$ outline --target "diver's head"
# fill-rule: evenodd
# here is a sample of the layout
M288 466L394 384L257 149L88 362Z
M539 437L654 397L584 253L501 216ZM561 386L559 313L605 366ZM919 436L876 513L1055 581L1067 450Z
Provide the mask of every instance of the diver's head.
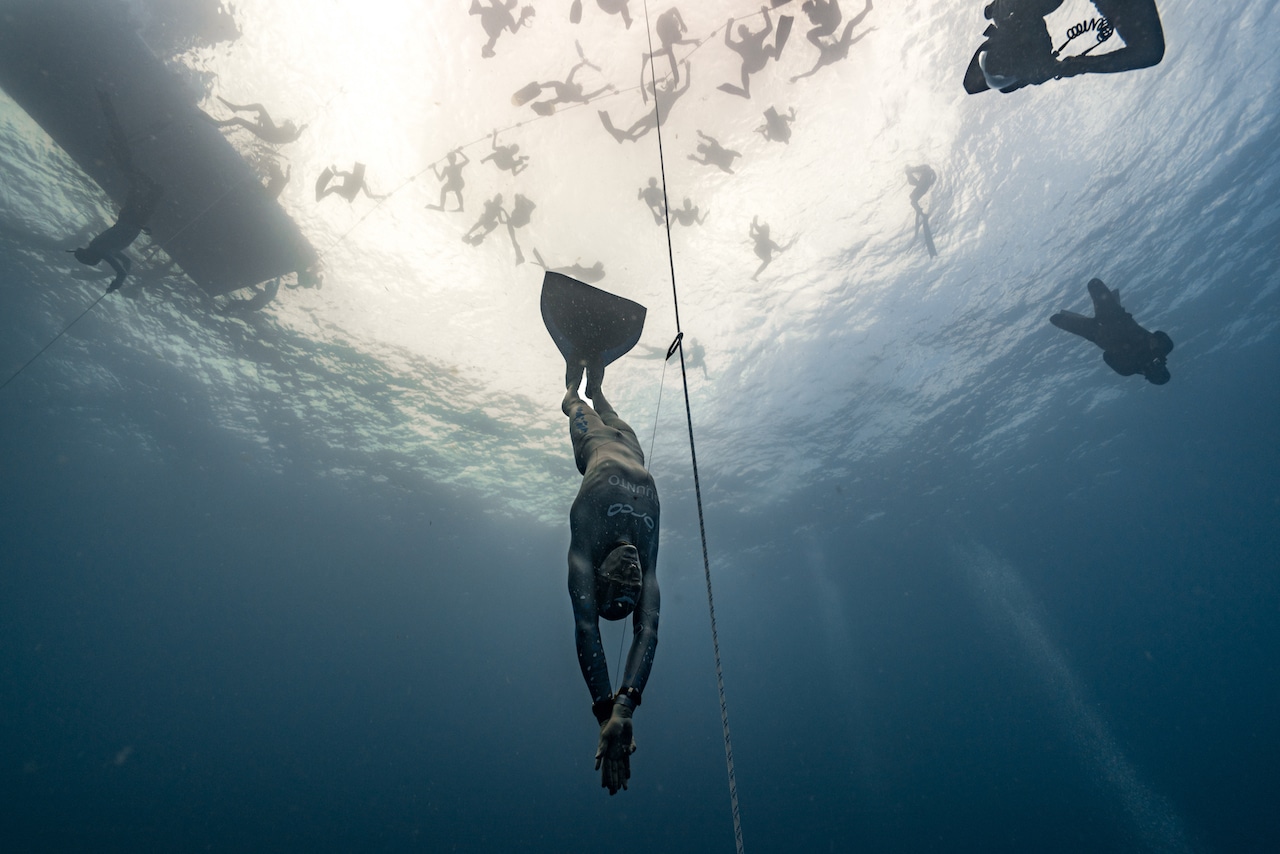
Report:
M642 587L642 576L637 548L629 543L620 543L602 561L595 574L595 589L597 613L606 620L620 620L631 614L639 600Z
M1162 358L1168 355L1174 349L1174 345L1170 337L1164 331L1155 331L1152 335L1150 346Z
M96 266L102 259L102 255L88 248L78 248L73 251L74 256L78 262L90 266Z
M1165 358L1161 357L1147 364L1142 370L1144 377L1153 384L1160 385L1166 384L1171 379L1171 375L1166 366Z

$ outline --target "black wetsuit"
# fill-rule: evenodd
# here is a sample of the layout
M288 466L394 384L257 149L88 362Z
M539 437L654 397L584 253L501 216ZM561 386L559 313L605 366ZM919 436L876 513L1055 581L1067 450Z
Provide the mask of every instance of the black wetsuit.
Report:
M576 465L584 477L570 513L569 590L575 617L575 636L581 671L591 694L593 706L601 723L607 719L611 688L606 656L601 642L596 587L596 570L618 544L629 543L638 549L643 586L633 613L633 640L624 668L618 692L630 689L642 692L649 676L656 648L660 602L656 571L659 535L660 506L654 481L644 466L644 454L634 431L599 394L594 398L598 412L571 391L561 407L570 420L569 428Z
M1067 311L1060 311L1050 317L1050 322L1057 327L1089 340L1103 349L1103 358L1107 365L1123 377L1141 373L1152 383L1161 384L1168 381L1169 374L1164 361L1174 344L1165 333L1158 331L1153 333L1140 326L1119 302L1118 291L1109 290L1098 278L1088 282L1088 289L1094 305L1095 317L1090 317Z

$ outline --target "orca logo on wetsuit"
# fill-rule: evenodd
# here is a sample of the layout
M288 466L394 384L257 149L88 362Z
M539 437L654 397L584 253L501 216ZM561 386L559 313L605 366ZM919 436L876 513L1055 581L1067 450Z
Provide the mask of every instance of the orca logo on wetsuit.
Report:
M610 505L607 511L607 516L612 517L621 514L627 515L642 519L648 529L652 531L655 526L655 520L646 513L638 513L631 504L616 503Z

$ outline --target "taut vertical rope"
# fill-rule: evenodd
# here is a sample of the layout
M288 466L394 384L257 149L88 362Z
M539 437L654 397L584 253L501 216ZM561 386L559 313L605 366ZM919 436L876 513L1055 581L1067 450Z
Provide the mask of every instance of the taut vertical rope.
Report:
M669 259L677 334L675 345L679 351L697 507L715 663L717 685L725 751L729 790L737 854L743 854L744 848L726 698L716 624L703 509L692 422L690 401L683 347L675 275L661 129L661 115L658 106L659 93L654 69L652 36L646 0L645 5L646 28L648 32L650 74L653 85L655 117L662 182Z

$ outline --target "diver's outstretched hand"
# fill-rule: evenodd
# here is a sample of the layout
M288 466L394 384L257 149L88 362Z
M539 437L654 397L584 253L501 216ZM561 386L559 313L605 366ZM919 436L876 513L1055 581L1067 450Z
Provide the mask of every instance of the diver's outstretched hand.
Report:
M632 710L620 702L614 705L611 716L602 726L597 750L595 768L602 771L601 786L609 789L610 795L616 794L619 789L627 789L630 772L629 757L637 749L633 736Z

